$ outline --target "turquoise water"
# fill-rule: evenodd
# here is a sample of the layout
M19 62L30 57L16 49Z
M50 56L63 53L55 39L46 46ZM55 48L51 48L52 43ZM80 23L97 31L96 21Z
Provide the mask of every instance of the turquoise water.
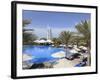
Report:
M53 54L60 51L64 51L64 49L62 48L57 48L49 46L38 46L28 45L24 45L23 48L23 55L24 53L27 54L32 55L33 59L28 62L36 63L40 63L50 61L59 59L60 58L55 58L51 56Z

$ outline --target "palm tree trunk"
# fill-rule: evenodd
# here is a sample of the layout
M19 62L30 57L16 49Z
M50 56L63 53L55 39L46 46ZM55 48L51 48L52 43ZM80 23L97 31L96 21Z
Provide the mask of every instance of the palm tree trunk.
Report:
M90 41L87 42L88 44L87 52L88 51L87 63L88 66L91 66L91 56L90 49L91 51Z
M91 57L90 48L88 46L88 51L87 62L87 66L91 66Z

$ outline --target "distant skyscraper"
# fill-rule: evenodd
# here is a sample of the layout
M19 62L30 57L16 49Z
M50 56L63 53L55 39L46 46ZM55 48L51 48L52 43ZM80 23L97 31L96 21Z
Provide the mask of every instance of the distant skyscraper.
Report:
M52 31L49 26L48 28L47 26L47 40L51 40L52 38Z

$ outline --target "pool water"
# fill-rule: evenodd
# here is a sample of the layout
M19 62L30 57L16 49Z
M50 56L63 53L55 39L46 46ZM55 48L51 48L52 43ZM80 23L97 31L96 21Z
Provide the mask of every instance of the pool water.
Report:
M64 51L64 49L62 48L57 48L50 46L38 46L28 45L24 45L23 48L23 54L28 54L32 56L34 58L28 62L36 63L40 63L44 62L51 61L59 59L60 58L55 58L51 56L53 54L60 51Z

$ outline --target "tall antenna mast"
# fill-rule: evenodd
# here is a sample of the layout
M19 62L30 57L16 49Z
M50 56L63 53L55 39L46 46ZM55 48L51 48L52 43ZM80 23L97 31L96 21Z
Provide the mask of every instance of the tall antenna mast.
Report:
M51 28L47 25L47 40L51 40L52 36Z

